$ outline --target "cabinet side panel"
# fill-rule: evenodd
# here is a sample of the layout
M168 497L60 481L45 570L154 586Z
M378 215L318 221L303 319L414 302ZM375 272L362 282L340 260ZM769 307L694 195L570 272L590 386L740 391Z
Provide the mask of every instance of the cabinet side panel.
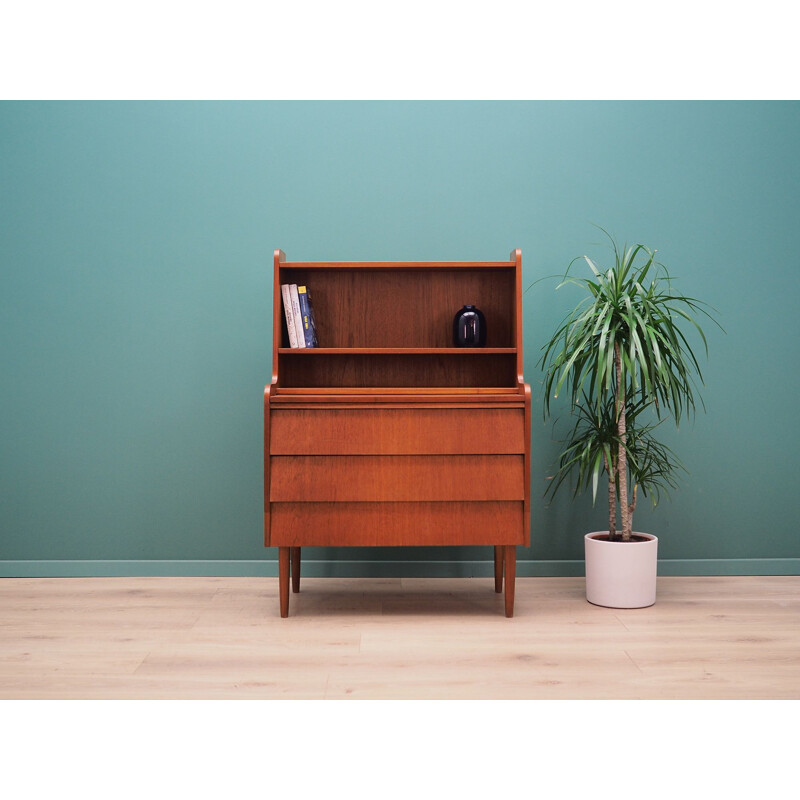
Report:
M531 514L530 503L532 446L531 441L531 388L529 384L524 384L525 399L524 418L524 475L523 479L524 493L524 546L530 546L531 540Z
M270 546L270 512L271 508L269 499L270 495L270 469L271 465L270 448L270 399L272 384L265 386L264 395L263 418L263 444L264 448L263 457L264 525L264 540L265 546Z

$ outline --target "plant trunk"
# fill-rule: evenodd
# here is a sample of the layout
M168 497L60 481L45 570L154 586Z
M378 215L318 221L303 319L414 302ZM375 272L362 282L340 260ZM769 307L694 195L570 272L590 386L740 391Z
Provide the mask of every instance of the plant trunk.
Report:
M619 441L618 447L617 472L619 483L619 495L622 536L623 541L630 541L632 530L632 518L631 509L628 503L627 470L626 445L627 436L626 431L626 404L625 387L622 377L621 353L619 344L615 342L616 389L617 393L617 425Z
M633 524L633 514L636 508L638 484L634 483L633 490L633 499L629 507L629 524L632 532Z
M608 458L604 455L604 459L606 471L608 478L609 528L609 538L615 540L617 535L616 528L616 472L612 464L609 464Z

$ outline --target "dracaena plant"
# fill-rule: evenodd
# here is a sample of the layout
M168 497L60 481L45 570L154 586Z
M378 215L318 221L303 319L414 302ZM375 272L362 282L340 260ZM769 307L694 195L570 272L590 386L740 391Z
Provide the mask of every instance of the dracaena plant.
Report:
M670 417L677 426L684 417L693 416L701 401L696 387L703 380L698 360L682 328L688 326L696 330L707 353L707 340L697 320L699 314L714 320L703 302L676 292L667 269L655 260L656 251L639 244L621 249L606 231L614 252L614 264L606 270L584 255L591 277L575 277L569 273L578 258L571 263L559 287L569 284L585 289L586 297L568 314L544 349L540 363L546 371L544 413L549 417L551 400L565 392L578 419L560 457L559 468L549 489L554 492L568 475L577 471L576 493L591 485L595 496L600 475L606 473L609 485L609 533L612 539L618 538L616 519L618 505L622 540L630 541L638 491L657 502L660 492L676 486L675 473L682 467L670 449L658 441L653 432L659 422Z
M617 498L619 494L619 447L624 446L627 470L627 485L632 487L632 498L629 506L631 521L636 507L639 492L656 506L662 493L667 494L670 488L677 488L676 472L685 469L670 448L658 441L652 433L664 420L642 424L638 417L648 406L640 400L629 405L626 414L625 440L620 438L614 398L609 396L602 405L599 417L589 398L585 396L573 409L575 421L559 460L558 468L546 492L553 495L568 477L573 477L573 497L591 488L593 504L596 498L601 476L606 475L608 491L609 535L616 539Z

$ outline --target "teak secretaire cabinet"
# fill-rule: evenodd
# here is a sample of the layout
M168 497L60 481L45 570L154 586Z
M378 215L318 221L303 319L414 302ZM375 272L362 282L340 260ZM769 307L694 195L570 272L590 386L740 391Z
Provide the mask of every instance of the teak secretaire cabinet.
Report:
M513 616L516 547L530 542L530 386L523 381L520 249L503 262L287 262L283 251L274 251L273 376L264 394L264 477L265 545L279 548L280 614L288 617L290 573L293 591L299 591L301 546L355 546L494 545L495 590L501 593L505 577L505 614ZM289 283L308 286L314 309L320 347L293 350L288 344L280 286ZM453 318L465 303L477 306L486 318L487 339L484 348L452 347Z

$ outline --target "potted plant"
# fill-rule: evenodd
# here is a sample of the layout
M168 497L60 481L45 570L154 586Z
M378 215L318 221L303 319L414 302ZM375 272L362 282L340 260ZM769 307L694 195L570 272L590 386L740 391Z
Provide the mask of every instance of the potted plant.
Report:
M675 292L668 270L654 259L656 251L642 245L620 248L606 231L614 251L614 265L604 271L584 255L592 276L580 278L570 275L572 261L560 286L575 284L587 293L581 302L569 313L544 348L540 363L546 372L544 410L548 418L551 401L565 391L577 419L560 456L558 469L548 490L553 494L568 476L578 476L573 488L576 494L591 487L594 501L601 475L608 480L609 514L608 530L588 533L585 537L587 599L594 604L615 607L643 607L655 603L657 537L633 531L633 517L639 493L657 503L662 491L677 487L676 473L683 468L673 452L656 438L655 429L668 418L678 426L683 417L692 416L700 399L695 385L703 380L696 356L683 329L687 324L697 331L707 354L707 340L696 318L701 314L713 320L701 301Z

